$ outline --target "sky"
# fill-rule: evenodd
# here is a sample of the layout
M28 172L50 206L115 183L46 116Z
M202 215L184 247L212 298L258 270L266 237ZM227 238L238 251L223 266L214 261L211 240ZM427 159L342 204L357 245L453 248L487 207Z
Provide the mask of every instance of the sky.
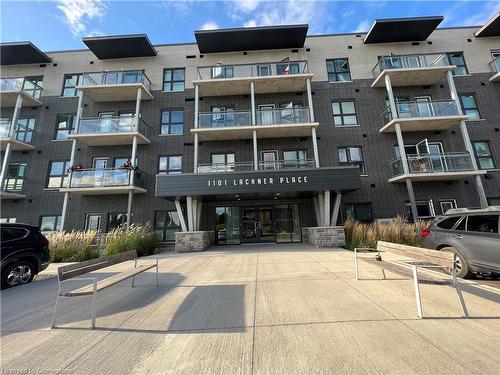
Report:
M305 23L309 24L309 34L366 32L376 18L390 18L441 15L446 17L440 27L482 25L500 10L500 0L408 1L371 1L367 0L349 1L289 0L268 1L254 0L201 1L197 0L130 1L80 0L39 0L35 1L15 0L0 0L0 38L1 42L31 41L44 51L50 51L85 48L81 37L92 36L146 33L153 44L194 42L193 30Z

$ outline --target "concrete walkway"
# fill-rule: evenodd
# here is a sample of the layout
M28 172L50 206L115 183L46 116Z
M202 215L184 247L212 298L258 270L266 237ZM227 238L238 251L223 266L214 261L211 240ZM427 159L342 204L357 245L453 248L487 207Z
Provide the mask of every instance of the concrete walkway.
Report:
M386 272L387 280L382 280L379 265L361 261L361 281L354 280L352 252L332 249L315 249L305 244L227 247L196 254L164 254L160 261L160 287L154 287L154 272L147 272L136 279L136 288L126 281L99 293L97 301L97 329L89 330L90 297L64 300L58 319L59 329L49 329L57 288L57 278L42 279L26 286L1 291L1 371L77 374L385 374L498 374L500 351L500 295L497 289L468 284L464 286L464 294L472 319L463 319L454 288L437 281L424 283L421 288L426 319L417 320L411 279L398 273ZM93 274L102 278L119 271L120 265ZM443 280L442 275L427 273L431 279L435 276Z

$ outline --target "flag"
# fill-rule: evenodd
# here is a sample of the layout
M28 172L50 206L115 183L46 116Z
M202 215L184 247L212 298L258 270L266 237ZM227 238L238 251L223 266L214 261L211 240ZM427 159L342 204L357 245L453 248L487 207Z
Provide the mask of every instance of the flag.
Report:
M290 66L289 62L290 60L288 56L287 58L286 58L280 61L283 62L287 62L287 64L284 70L284 75L289 75L290 73Z

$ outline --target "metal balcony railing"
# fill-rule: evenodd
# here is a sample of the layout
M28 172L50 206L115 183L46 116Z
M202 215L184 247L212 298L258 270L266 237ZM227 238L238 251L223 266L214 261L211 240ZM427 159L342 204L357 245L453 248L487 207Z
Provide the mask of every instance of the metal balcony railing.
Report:
M218 65L198 67L198 79L203 80L240 78L247 77L277 76L284 75L303 74L308 73L308 65L307 61L283 61L279 62L266 62L250 64L222 65Z
M456 116L460 115L457 105L454 100L435 100L431 101L396 102L397 116L393 116L390 106L386 108L382 115L384 125L395 118L401 119L410 118L424 118L446 116Z
M10 137L11 123L11 121L10 120L2 119L0 121L0 139L5 139Z
M111 71L97 72L83 73L81 81L79 85L81 86L108 85L112 86L121 85L141 83L145 86L148 91L151 91L151 82L143 70L132 70L128 71Z
M134 186L140 187L144 187L144 173L139 170L134 170L134 171L127 169L116 168L112 169L86 169L70 172L70 178L67 187L72 188L96 188L110 187L131 186L131 178L133 172L134 174Z
M28 144L32 144L33 138L33 129L18 123L16 127L16 131L15 138L17 140ZM7 120L0 120L0 139L6 139L10 138L11 134L11 125L12 127L11 121Z
M23 77L16 77L12 78L0 78L0 92L9 91L23 91L28 95L36 99L40 99L42 96L43 88L38 84L34 81L27 79Z
M308 108L302 107L293 108L267 109L258 110L256 113L256 119L257 125L272 125L291 124L310 123L310 113Z
M138 129L135 129L136 115L131 116L117 116L111 117L89 118L80 119L80 123L76 134L92 134L96 133L98 134L121 133L132 132L137 131L146 136L149 126L139 117Z
M407 155L407 160L409 172L411 174L440 173L448 173L468 171L473 170L473 167L471 157L468 152L455 152L451 153L434 154L422 155ZM393 176L397 176L404 173L403 166L401 158L398 158L392 162L392 168Z
M441 53L437 54L422 54L400 55L392 55L380 57L376 65L372 70L375 78L378 77L381 72L386 69L413 69L429 67L433 67L446 66L450 65L448 57L445 53Z
M214 173L229 172L250 171L254 170L254 162L234 162L232 163L226 163L200 164L198 167L198 173ZM315 159L303 159L301 160L287 160L265 161L260 161L258 164L258 170L269 170L288 169L311 168L315 168Z
M211 112L203 113L199 114L199 128L213 128L247 126L251 126L251 112L247 111L227 111L223 112Z
M491 70L496 73L499 72L500 72L500 56L498 56L492 60L489 64Z

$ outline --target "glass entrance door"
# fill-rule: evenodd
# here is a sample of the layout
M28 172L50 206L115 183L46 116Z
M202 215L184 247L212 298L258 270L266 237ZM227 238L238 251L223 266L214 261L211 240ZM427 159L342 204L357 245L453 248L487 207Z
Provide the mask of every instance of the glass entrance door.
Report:
M270 242L274 241L273 207L241 207L242 242Z

